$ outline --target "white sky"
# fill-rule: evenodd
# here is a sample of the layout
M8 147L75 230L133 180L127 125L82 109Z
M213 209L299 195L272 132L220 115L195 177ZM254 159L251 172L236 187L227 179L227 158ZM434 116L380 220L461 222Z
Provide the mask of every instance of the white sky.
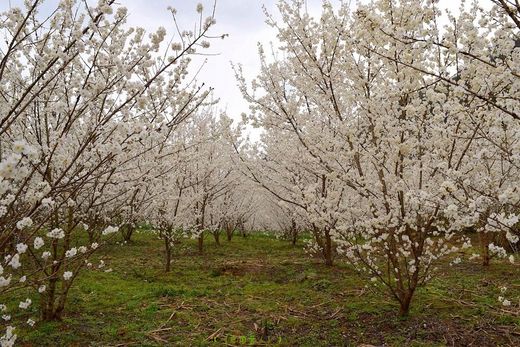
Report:
M239 119L241 112L248 112L248 105L243 99L238 89L230 62L243 65L246 79L250 80L257 75L259 67L256 43L260 42L266 45L270 42L275 40L275 33L266 25L262 5L265 5L270 13L277 14L276 0L217 0L216 25L213 29L213 35L230 34L225 40L216 39L211 41L211 47L208 51L219 55L207 57L208 61L198 77L199 82L205 81L207 85L215 88L215 96L221 100L220 109L225 109L230 117ZM200 1L204 6L206 16L212 10L213 0L119 0L120 4L127 7L130 15L128 23L132 26L141 26L151 33L159 26L164 26L170 35L176 34L172 19L166 7L171 6L177 9L180 22L187 29L191 29L198 18L195 8ZM307 0L307 8L309 13L313 15L319 15L322 1L318 0ZM22 5L22 0L0 0L0 11L4 10L9 6L18 6ZM460 0L440 0L441 6L456 10L460 4ZM46 0L42 9L43 14L46 10L55 8L58 0ZM196 71L204 59L197 61ZM478 0L483 3L490 2L490 0ZM95 0L88 0L89 4ZM333 4L339 0L332 0Z
M257 43L260 42L266 46L272 41L276 41L275 32L265 22L265 16L261 6L266 6L269 13L276 15L278 11L277 6L278 0L217 0L216 25L213 29L215 34L225 33L230 35L224 40L216 40L211 42L212 46L210 51L221 54L217 56L209 57L208 62L200 75L200 79L215 88L215 95L221 99L220 108L227 110L228 116L239 120L241 112L248 112L248 104L244 101L238 88L230 62L243 65L246 80L249 81L258 74L259 66ZM162 25L168 29L171 25L163 9L170 5L178 10L179 14L185 19L193 18L194 10L198 2L203 3L206 11L211 9L214 0L155 0L151 1L139 0L128 0L127 6L131 14L138 14L134 19L136 25ZM321 12L322 0L306 0L308 13L318 17ZM440 8L447 8L456 13L462 0L439 0ZM490 0L476 0L482 3L490 3ZM336 5L340 0L328 0ZM352 0L353 4L357 1Z
M217 39L211 41L211 48L207 51L219 55L207 57L207 62L200 74L198 79L215 88L215 96L221 100L219 108L227 111L228 116L239 120L241 112L248 112L248 105L243 99L237 86L231 63L242 64L246 79L250 80L257 75L259 68L259 61L257 51L257 42L267 44L275 39L275 32L266 25L262 8L264 4L270 13L277 13L276 0L217 0L216 18L217 24L213 29L214 35L229 34L224 40ZM188 28L192 27L196 18L195 7L200 2L204 5L205 13L209 14L213 5L213 0L155 0L151 1L139 0L126 0L125 5L129 10L132 25L137 25L152 29L160 25L164 26L168 32L173 32L171 18L165 10L169 5L177 9L179 17ZM308 12L320 14L321 0L308 0Z

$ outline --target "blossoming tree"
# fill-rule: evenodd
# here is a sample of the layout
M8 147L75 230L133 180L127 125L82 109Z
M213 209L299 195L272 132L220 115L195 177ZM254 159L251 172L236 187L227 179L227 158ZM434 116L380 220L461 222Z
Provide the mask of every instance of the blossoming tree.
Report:
M7 41L0 54L0 249L0 294L4 295L20 287L33 287L40 293L42 319L60 319L64 309L68 292L79 271L90 264L87 258L99 247L102 236L113 234L118 230L114 223L127 206L128 198L138 193L115 188L121 183L139 182L138 159L164 142L174 127L188 117L206 101L209 91L186 80L191 55L209 46L205 40L209 29L214 23L213 14L203 21L202 8L198 8L202 20L193 32L178 32L178 43L163 45L167 30L160 28L147 39L142 28L128 28L126 8L115 5L113 0L102 0L96 7L88 7L84 2L63 0L48 18L40 16L41 0L26 1L24 9L14 7L1 14L0 29ZM1 346L11 344L16 338L12 327L8 327ZM76 236L87 231L90 235L91 244L79 245ZM172 21L176 21L176 12L171 9ZM23 309L30 305L30 300L19 307ZM3 320L9 320L10 316L6 313Z
M518 204L518 124L515 120L515 85L506 88L515 63L511 61L517 53L513 34L502 31L513 26L504 24L481 34L474 31L475 9L462 11L456 28L448 27L442 34L438 24L441 13L435 2L382 0L359 6L353 11L344 3L336 11L330 3L324 2L322 18L314 19L308 15L301 1L280 1L281 25L268 15L268 23L277 30L284 58L268 60L260 47L262 71L249 90L238 69L238 76L245 98L250 101L254 112L253 121L267 131L263 139L266 155L260 154L273 169L267 176L274 184L284 179L291 190L298 186L297 181L307 174L306 189L292 192L299 200L280 194L262 179L256 180L278 198L304 209L310 220L339 244L339 252L377 285L387 290L399 303L401 316L408 314L415 289L432 279L438 262L448 259L460 260L450 256L472 246L463 230L476 227L484 233L512 227L518 220L515 209ZM462 58L457 47L462 46L486 52L489 42L499 37L505 42L501 53L505 70L513 68L493 82L490 100L483 104L481 94L484 75L471 63L479 60ZM489 253L504 253L486 238L483 242L484 263L489 262ZM440 49L440 42L453 41L454 36L459 44L455 49ZM504 13L494 8L492 14L504 19ZM288 148L285 155L275 156L281 148ZM259 169L251 175L261 176L265 169ZM496 90L500 90L502 99L495 99ZM518 241L511 233L507 233L511 242Z

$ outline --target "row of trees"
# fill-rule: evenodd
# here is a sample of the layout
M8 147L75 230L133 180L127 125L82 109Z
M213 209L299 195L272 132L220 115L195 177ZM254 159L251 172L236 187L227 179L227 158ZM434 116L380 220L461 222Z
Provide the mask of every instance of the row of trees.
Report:
M193 31L180 31L166 44L166 31L162 28L147 36L143 29L126 26L127 11L110 0L102 0L93 8L80 1L64 0L48 18L38 14L42 1L32 0L22 9L14 8L0 14L0 30L7 39L0 52L0 298L6 298L19 288L32 288L40 297L42 320L61 319L69 290L82 269L101 267L88 261L93 253L119 232L127 242L140 223L151 224L152 232L164 242L164 271L170 271L174 247L184 236L197 239L198 251L203 252L204 238L212 234L218 244L222 233L230 240L234 231L261 227L279 231L294 243L303 229L313 234L309 249L330 266L341 255L378 287L386 290L400 303L400 314L407 315L415 290L436 275L436 264L447 259L456 262L465 249L478 249L483 264L488 266L492 257L506 255L505 245L514 248L518 240L520 157L519 5L502 0L495 0L491 11L464 5L458 15L443 14L434 0L378 0L353 8L343 2L337 9L325 0L321 17L314 19L305 12L304 0L280 0L280 23L268 14L268 22L278 33L281 53L268 57L260 46L261 72L248 88L239 66L235 69L240 88L252 107L251 124L264 129L260 142L251 144L243 138L245 124L235 127L227 116L216 114L211 92L189 75L191 60L210 46L208 32L215 22L212 12L206 19L201 4L196 9L200 20ZM2 347L12 345L17 336L9 323L0 340ZM16 309L0 303L3 320L9 322ZM33 302L26 298L17 308L24 310ZM471 232L478 235L479 245L472 245ZM170 9L173 24L177 24L176 10Z
M198 251L202 254L205 235L212 234L217 244L220 244L220 234L225 231L227 239L231 240L235 230L243 229L254 212L254 194L249 190L251 186L234 166L236 159L234 147L239 145L240 129L231 127L231 120L224 115L213 117L211 112L202 112L177 129L177 136L170 149L175 155L164 156L154 170L167 173L150 182L149 193L144 195L148 201L142 208L137 220L146 221L153 226L153 230L164 241L165 269L169 272L173 246L183 238L189 237L197 239Z
M252 202L235 187L239 182L232 167L232 158L238 139L238 132L227 118L214 116L211 89L199 84L189 72L193 57L204 53L214 37L208 34L215 22L213 8L206 17L202 5L197 5L197 24L192 31L181 31L177 24L177 12L171 8L172 24L178 31L169 41L164 27L149 35L143 28L131 28L127 25L128 11L111 0L101 0L92 8L84 1L63 0L48 17L40 13L43 0L26 1L24 8L13 7L0 14L0 32L5 39L0 48L0 299L1 324L0 346L11 346L17 338L12 321L18 310L25 310L33 303L29 298L12 308L4 301L20 288L32 289L39 296L41 318L47 320L60 319L64 311L68 293L76 277L85 269L102 267L89 261L93 253L120 231L126 240L130 240L137 224L148 221L165 242L166 270L170 267L171 247L180 231L197 236L202 251L203 230L217 231L224 227L230 233L248 217ZM32 317L26 324L34 324Z
M249 87L238 65L236 72L244 96L252 105L251 124L264 129L261 143L241 152L244 173L273 196L282 208L291 211L285 221L298 221L298 225L290 225L289 229L305 228L314 234L310 250L319 254L327 265L332 265L337 254L344 257L377 286L385 289L400 303L400 315L407 315L415 290L435 276L437 262L449 259L458 262L459 255L472 246L468 231L478 233L481 262L487 266L493 256L506 256L504 246L516 247L520 206L520 44L520 7L517 3L499 0L493 1L491 10L482 9L478 3L462 4L458 15L443 12L434 0L378 0L353 8L345 2L336 8L325 0L321 18L312 18L306 13L304 0L279 2L281 23L268 14L268 24L277 31L281 51L268 57L260 45L261 72Z

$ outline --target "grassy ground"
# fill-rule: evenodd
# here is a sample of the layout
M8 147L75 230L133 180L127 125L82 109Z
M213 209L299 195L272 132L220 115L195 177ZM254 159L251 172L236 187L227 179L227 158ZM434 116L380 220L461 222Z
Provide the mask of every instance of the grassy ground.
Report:
M19 342L26 346L154 346L162 345L201 346L269 345L282 346L356 346L363 344L402 346L472 346L520 345L520 319L517 308L507 312L498 304L499 286L509 286L508 298L520 298L520 267L502 263L485 270L475 263L466 263L445 269L440 277L418 293L409 318L405 320L396 317L397 307L385 294L368 290L350 267L343 264L328 268L304 254L301 245L295 248L284 242L265 236L237 237L219 246L207 238L205 255L197 255L192 244L185 245L174 260L172 273L162 273L161 242L139 233L130 245L114 245L98 254L113 272L87 271L82 274L70 295L66 316L62 322L38 323L35 329L21 334Z

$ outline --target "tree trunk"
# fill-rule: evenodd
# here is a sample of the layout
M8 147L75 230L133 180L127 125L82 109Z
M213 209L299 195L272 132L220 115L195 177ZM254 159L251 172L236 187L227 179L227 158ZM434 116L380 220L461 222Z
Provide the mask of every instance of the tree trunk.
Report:
M410 285L411 287L399 289L400 294L398 298L400 304L399 315L401 317L408 317L414 293L417 285L418 278L418 271L412 277Z
M57 279L51 278L49 281L49 286L43 296L42 294L41 306L42 320L45 321L49 321L56 320L54 313L55 294L56 290L56 285Z
M297 241L298 234L297 230L296 221L293 219L292 218L291 225L291 233L292 241L291 239L292 245L293 246L295 246Z
M131 242L131 238L135 229L133 226L127 224L121 229L123 229L122 232L123 240L126 242Z
M202 233L198 238L198 250L201 255L203 252L203 242L204 238Z
M45 302L42 311L42 321L61 321L65 306L67 294L65 293L60 295L59 300L53 292L52 297L46 297L48 298L42 302Z
M325 265L329 266L333 266L333 257L332 242L330 234L328 229L326 229L325 232L325 241L324 250L323 248L324 253Z
M51 279L49 283L49 287L46 293L41 296L41 305L42 321L59 321L62 319L62 315L64 311L69 287L63 289L63 292L57 295L57 278L55 279Z
M68 295L68 291L70 287L69 285L64 284L62 284L67 286L63 289L63 293L61 295L59 299L58 304L54 312L54 320L61 320L63 311L64 311L66 302L66 299Z
M47 321L57 320L58 319L55 314L55 306L57 298L57 285L59 280L58 273L61 263L57 262L51 266L51 275L48 283L47 290L43 294L41 298L40 305L41 312L42 316L42 320ZM58 250L58 241L54 239L51 245L52 249L53 259L56 259L56 255Z
M226 228L227 241L229 242L233 239L232 238L234 232L234 229L232 228Z
M165 237L164 239L165 245L165 272L170 272L171 268L171 246L168 238Z
M489 249L489 245L491 242L491 237L490 233L486 233L480 232L479 234L479 238L481 250L482 265L486 267L490 265L491 255L490 257Z
M217 245L220 245L220 232L213 232L214 238Z
M404 297L400 302L399 316L402 317L407 317L409 314L410 306L412 298L412 295L408 295L408 294L404 296Z

